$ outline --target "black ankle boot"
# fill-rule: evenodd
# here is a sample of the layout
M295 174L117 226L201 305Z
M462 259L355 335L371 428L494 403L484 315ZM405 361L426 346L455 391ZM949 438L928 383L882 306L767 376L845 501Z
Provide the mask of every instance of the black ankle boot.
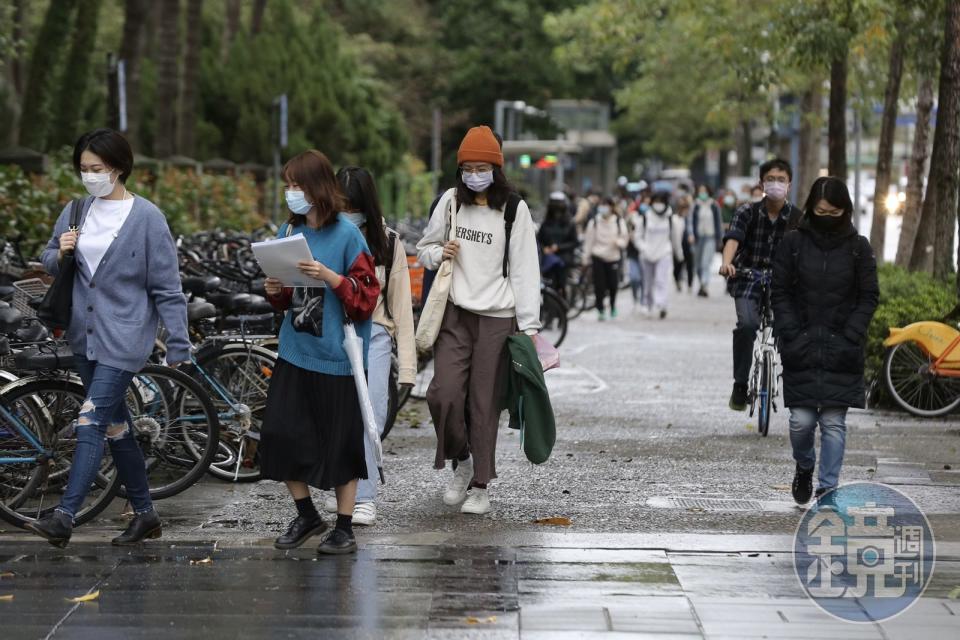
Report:
M38 520L30 522L24 525L27 530L46 539L50 544L59 548L65 548L68 544L72 534L73 523L70 517L62 512L56 510L51 513Z
M128 546L137 544L141 542L145 539L155 539L161 537L162 531L162 523L155 509L147 513L135 515L133 519L125 531L119 536L112 540L112 544L116 546Z
M322 533L326 530L327 526L323 520L318 515L314 517L299 516L291 522L286 533L278 537L274 543L275 548L283 550L296 549L313 536Z
M811 498L813 491L812 482L813 468L806 470L802 469L798 463L795 470L795 476L792 485L792 494L795 501L798 505L806 504Z

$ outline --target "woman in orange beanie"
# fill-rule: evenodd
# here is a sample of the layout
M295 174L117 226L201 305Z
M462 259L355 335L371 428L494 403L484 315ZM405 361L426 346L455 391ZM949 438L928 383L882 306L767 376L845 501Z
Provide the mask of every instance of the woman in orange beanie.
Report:
M484 514L491 510L487 484L496 477L495 454L500 412L499 403L507 373L503 356L507 338L517 330L533 336L540 330L540 267L534 227L527 204L513 191L502 170L503 157L498 140L488 126L470 128L458 150L457 186L448 190L439 199L418 250L420 262L429 269L436 269L445 259L453 262L451 287L442 325L434 347L436 373L426 396L438 438L435 468L444 469L447 460L452 460L454 472L442 498L450 506L461 504L461 513ZM454 218L456 229L449 229Z

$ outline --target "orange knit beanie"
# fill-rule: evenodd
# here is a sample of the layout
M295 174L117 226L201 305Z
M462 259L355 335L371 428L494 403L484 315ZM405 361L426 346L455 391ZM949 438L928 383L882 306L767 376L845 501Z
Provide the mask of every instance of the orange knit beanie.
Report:
M478 126L470 129L465 136L458 150L457 157L458 165L467 162L488 162L497 166L503 167L503 156L499 145L491 129L487 126Z

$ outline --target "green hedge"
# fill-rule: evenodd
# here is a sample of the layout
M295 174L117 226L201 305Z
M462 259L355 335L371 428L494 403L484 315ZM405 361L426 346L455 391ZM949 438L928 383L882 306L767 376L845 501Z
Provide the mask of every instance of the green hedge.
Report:
M873 402L885 403L887 394L880 375L884 356L883 341L889 336L889 327L902 327L921 320L940 320L957 305L957 293L953 285L936 280L926 273L911 272L887 263L879 268L880 302L868 331L866 374L868 380L877 380Z

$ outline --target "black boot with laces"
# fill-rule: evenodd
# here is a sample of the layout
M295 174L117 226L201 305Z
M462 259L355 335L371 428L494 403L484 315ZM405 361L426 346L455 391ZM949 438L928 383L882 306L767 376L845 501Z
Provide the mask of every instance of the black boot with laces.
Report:
M797 463L794 479L792 485L792 495L797 504L802 505L806 504L811 498L813 494L813 487L812 482L813 468L806 470L802 469Z

